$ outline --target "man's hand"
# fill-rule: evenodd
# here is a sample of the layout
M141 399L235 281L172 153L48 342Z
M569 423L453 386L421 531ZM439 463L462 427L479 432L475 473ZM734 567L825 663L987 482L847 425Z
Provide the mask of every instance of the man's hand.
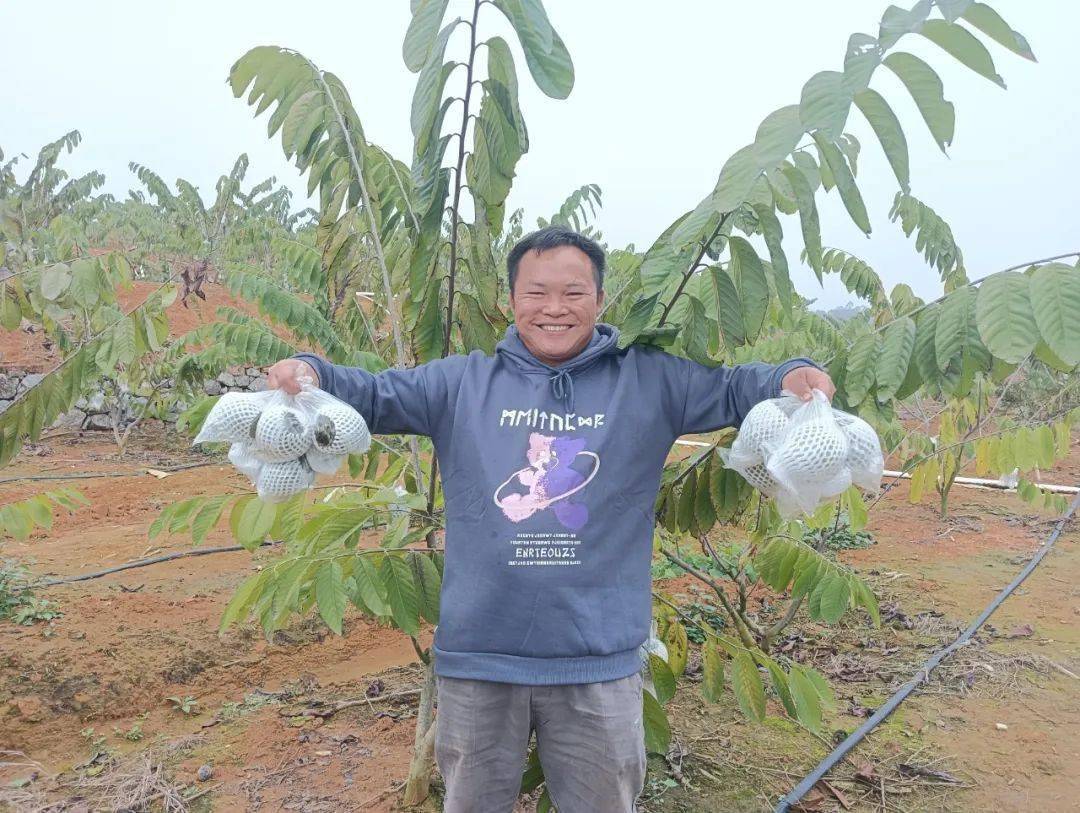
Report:
M812 389L821 390L831 402L836 389L829 375L825 372L813 367L804 366L793 369L785 375L782 381L782 388L789 391L803 400L808 402L812 397Z
M290 394L294 395L300 392L301 379L306 376L310 377L314 386L319 386L319 378L313 367L306 362L296 359L284 359L274 364L268 371L268 388L272 389L279 388Z

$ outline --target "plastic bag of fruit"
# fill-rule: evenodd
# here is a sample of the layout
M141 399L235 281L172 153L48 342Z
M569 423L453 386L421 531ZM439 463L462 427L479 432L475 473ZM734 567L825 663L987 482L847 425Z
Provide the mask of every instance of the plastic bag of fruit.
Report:
M349 405L316 387L308 380L301 380L301 391L294 396L278 388L254 393L230 392L222 395L210 411L193 443L212 442L230 442L229 460L252 481L260 498L269 502L280 502L311 487L317 473L331 474L338 470L349 454L366 452L371 442L369 430L361 415Z
M719 450L726 466L737 471L756 489L775 500L780 513L785 517L812 513L825 501L835 498L853 484L872 492L879 488L884 465L880 442L874 429L862 419L831 407L826 396L815 389L811 401L804 401L788 393L759 403L747 414L731 447Z

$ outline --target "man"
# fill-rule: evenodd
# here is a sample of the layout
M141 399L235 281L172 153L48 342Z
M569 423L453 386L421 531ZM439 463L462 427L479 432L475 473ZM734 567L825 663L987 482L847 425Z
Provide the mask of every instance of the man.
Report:
M603 306L604 252L595 242L570 230L552 226L524 237L508 255L509 300L515 319L491 358L479 351L375 375L305 354L276 363L269 372L269 385L296 392L298 376L311 375L323 389L355 406L374 432L430 435L443 473L446 537L440 615L433 645L437 690L436 758L447 787L445 812L509 813L517 799L530 733L534 730L550 797L561 813L628 813L643 788L645 775L640 648L650 629L653 508L665 459L676 437L739 424L751 406L786 389L809 399L813 387L833 396L833 382L810 359L797 358L775 367L759 363L711 368L646 346L617 347L618 329L595 321Z

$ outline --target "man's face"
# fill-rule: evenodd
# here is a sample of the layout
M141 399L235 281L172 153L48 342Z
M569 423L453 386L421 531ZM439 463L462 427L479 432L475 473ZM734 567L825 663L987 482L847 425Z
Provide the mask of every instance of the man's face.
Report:
M597 292L592 263L586 254L573 246L562 246L540 252L529 251L520 260L510 301L519 333L527 349L540 361L555 367L579 354L588 344L599 312L603 304L603 292Z

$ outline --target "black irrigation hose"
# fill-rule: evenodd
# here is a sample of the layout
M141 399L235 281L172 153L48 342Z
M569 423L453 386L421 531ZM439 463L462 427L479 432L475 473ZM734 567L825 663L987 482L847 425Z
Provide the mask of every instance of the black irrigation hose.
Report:
M130 476L143 476L148 473L147 468L155 468L170 474L190 469L221 465L225 465L223 460L193 462L170 467L147 467L131 470L117 470L105 472L54 474L41 474L16 476L0 479L0 484L14 482L48 480L66 480L121 477Z
M100 571L91 573L39 582L36 586L47 587L66 584L98 578L118 572L191 556L200 556L221 553L250 550L239 545L193 549L140 560ZM278 544L277 542L268 541L262 543L260 547Z
M906 683L857 729L844 740L806 777L788 793L781 798L773 813L787 813L793 803L797 802L869 733L895 710L919 685L929 679L930 672L957 649L966 644L981 626L1030 574L1038 565L1055 544L1063 529L1080 505L1080 494L1077 494L1063 515L1059 518L1043 546L1023 570L993 600L967 629L952 643L931 656L922 666L916 676Z

